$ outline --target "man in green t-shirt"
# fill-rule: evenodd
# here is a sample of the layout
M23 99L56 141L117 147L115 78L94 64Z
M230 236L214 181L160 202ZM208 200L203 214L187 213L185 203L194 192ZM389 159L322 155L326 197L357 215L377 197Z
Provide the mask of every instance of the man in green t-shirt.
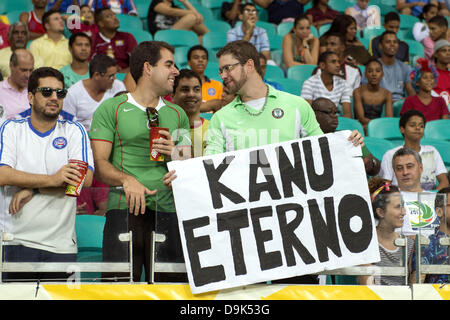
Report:
M166 259L183 259L179 237L172 191L162 183L162 178L167 173L166 160L189 158L191 153L190 129L188 117L182 108L161 98L173 91L174 79L179 73L175 66L173 55L174 49L165 42L147 41L135 48L130 58L130 72L136 83L135 91L109 99L102 103L94 113L90 133L96 166L96 177L105 184L123 188L123 190L116 188L110 191L104 234L103 261L120 261L127 257L127 247L117 240L117 233L126 232L126 222L133 233L133 281L140 281L143 264L145 268L146 281L149 281L150 272L151 234L155 229L155 214L168 219L166 241L170 246ZM159 121L159 127L169 129L159 131L163 138L153 140L153 149L164 156L164 161L150 161L149 125L156 110Z
M69 50L72 56L72 63L65 66L60 69L60 72L64 75L65 85L68 90L71 86L75 83L81 80L89 78L89 60L91 53L91 40L88 35L82 32L78 32L71 35L69 39Z

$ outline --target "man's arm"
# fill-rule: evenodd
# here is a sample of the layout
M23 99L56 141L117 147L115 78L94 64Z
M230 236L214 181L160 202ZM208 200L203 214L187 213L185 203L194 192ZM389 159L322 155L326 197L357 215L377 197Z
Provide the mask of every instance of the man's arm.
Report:
M438 180L438 184L436 188L438 190L445 188L449 186L449 182L446 174L444 173L437 175L436 178Z

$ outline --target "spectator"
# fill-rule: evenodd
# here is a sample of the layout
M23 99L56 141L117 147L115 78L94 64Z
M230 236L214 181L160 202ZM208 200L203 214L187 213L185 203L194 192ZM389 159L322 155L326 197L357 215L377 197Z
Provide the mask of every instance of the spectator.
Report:
M359 68L354 65L354 61L346 54L346 50L345 39L343 35L339 33L330 33L325 36L325 46L326 50L337 54L341 65L340 70L340 76L345 79L352 91L360 86L361 82L361 72ZM320 73L320 70L316 71Z
M116 60L119 67L119 73L126 73L129 69L129 62L130 56L133 50L137 45L137 41L131 33L119 31L118 30L120 26L120 22L115 13L111 9L103 8L95 11L95 21L100 31L92 36L92 47L93 49L91 55L100 54L105 54Z
M58 11L63 14L68 13L71 11L69 10L71 6L80 6L83 4L84 0L51 0L48 2L48 6L47 6L49 10L54 10Z
M210 30L203 24L203 17L188 0L180 0L180 3L185 6L186 9L179 8L174 4L173 0L153 0L150 5L148 12L148 29L150 33L155 34L157 30L173 29L177 29L193 31L198 35L199 43L202 43L202 36Z
M311 25L318 29L323 25L327 24L331 24L335 18L339 15L339 12L335 10L328 5L329 0L313 0L313 4L312 8L311 8L306 11L306 15L309 20Z
M201 112L218 111L222 106L222 101L221 99L223 88L222 84L218 80L211 79L204 74L205 70L207 66L209 57L208 52L202 45L197 45L190 48L187 55L187 61L189 68L198 74L202 81L202 95Z
M9 27L10 27L9 25L4 23L1 20L0 22L0 50L4 48L9 46L8 35Z
M328 34L335 33L339 33L343 34L346 42L346 48L345 55L347 56L347 60L351 61L355 65L364 65L369 60L371 56L367 50L364 46L358 39L356 36L357 31L356 24L356 20L351 16L344 14L336 17L336 18L331 25L329 30L321 38L321 47L325 46L323 41Z
M408 148L416 151L420 154L423 164L423 171L420 177L419 182L423 190L438 190L447 187L449 184L446 174L446 168L439 153L436 148L430 145L421 145L421 139L423 138L425 125L426 121L424 116L420 111L414 110L409 110L402 115L399 122L400 131L405 139L404 145L391 149L384 154L380 172L380 176L394 185L399 185L392 164L393 154L402 147ZM436 180L438 184L436 187Z
M356 0L356 4L353 6L346 9L344 13L351 16L355 19L357 23L357 27L358 31L364 30L366 28L377 27L381 26L380 9L375 5L369 6L370 0Z
M155 227L156 211L170 220L170 230L166 235L166 241L172 244L169 248L159 248L166 261L183 261L172 191L162 183L163 175L167 172L166 161L179 159L179 155L190 157L191 150L189 119L180 107L164 100L160 97L173 92L174 80L179 73L174 64L173 47L164 42L146 41L139 44L133 52L130 61L130 71L136 84L136 91L104 101L94 113L90 134L96 162L96 175L100 181L110 186L122 186L124 191L110 192L104 234L103 261L114 261L127 259L128 244L118 241L117 234L131 230L133 234L133 281L140 281L143 264L145 269L145 280L150 281L150 238ZM151 118L152 109L157 111L159 126L170 129L159 131L165 139L155 139L154 150L164 155L165 161L150 161L149 136L148 122ZM125 229L117 229L121 224ZM149 108L147 117L145 108ZM128 226L124 223L128 220Z
M316 118L319 123L322 130L325 134L335 132L338 126L339 120L338 114L338 110L335 104L330 100L326 98L317 98L312 102L311 106L315 112ZM380 167L380 161L373 156L365 144L362 148L362 156L366 172L367 175L374 176L379 173Z
M21 112L29 108L28 95L27 88L30 75L34 68L34 60L32 55L25 49L16 49L10 59L10 75L0 83L0 106L2 106L2 113L6 119L11 119Z
M107 8L112 10L116 14L125 14L137 16L138 12L133 0L88 0L88 5L95 11L99 9Z
M248 41L254 45L257 50L265 55L267 59L270 59L270 45L267 33L265 29L260 27L256 26L258 19L258 15L256 7L253 3L248 3L240 6L240 10L239 19L242 23L227 32L227 42L232 42L238 40L244 40Z
M450 96L450 72L448 69L450 65L450 42L444 40L440 40L435 43L434 48L434 52L433 57L438 75L437 83L434 89L435 95L439 95L444 99L449 110Z
M383 26L385 30L393 32L397 34L400 28L400 19L399 15L395 12L388 12L384 17L384 22ZM405 42L401 40L398 40L398 49L395 58L405 63L409 64L409 45ZM369 46L369 53L375 57L380 58L382 53L380 45L381 35L371 39Z
M76 262L77 254L75 227L76 197L63 196L67 184L77 185L81 181L78 164L68 163L69 159L81 160L90 164L83 183L86 188L91 185L94 163L90 145L85 129L76 123L67 121L57 121L65 94L63 75L55 69L44 67L35 70L31 75L28 84L29 100L33 111L28 119L4 121L1 130L2 152L0 156L0 185L6 188L6 206L10 210L3 214L2 220L9 222L7 232L14 234L14 243L3 247L5 262ZM4 274L11 281L18 279L34 279L67 278L70 274L63 273L42 275L34 273Z
M244 4L249 3L249 0L233 0L232 2L224 1L221 6L221 19L227 22L232 26L230 27L234 27L236 23L239 19L238 17L240 13L240 6Z
M423 7L428 4L433 4L437 6L438 6L438 1L434 0L415 0L417 1L409 0L397 0L396 4L396 8L401 14L408 15L412 15L418 17L422 12Z
M395 245L395 240L401 237L396 230L402 226L406 217L404 208L402 204L401 194L398 188L387 183L378 177L373 177L369 182L369 190L371 194L373 213L378 222L376 229L379 245L380 261L372 265L383 267L399 267L407 264L408 269L411 270L412 253L414 248L414 240L407 237L407 256L404 258L403 249ZM406 285L404 276L386 276L372 275L370 276L358 276L358 282L362 285ZM409 271L407 282L413 283L415 279L411 276L411 272Z
M265 79L265 76L267 68L267 59L265 55L261 53L259 53L260 68L261 72L261 76L265 83L270 85L276 89L279 90L284 91L284 89L281 84L280 84L276 82Z
M365 76L368 80L367 83L361 86L353 91L355 116L362 125L367 135L367 126L372 119L381 118L384 109L385 113L384 117L393 117L392 99L392 95L390 91L379 86L384 74L381 62L374 58L367 63L365 71Z
M413 27L413 36L416 41L421 42L426 38L429 37L429 29L427 25L427 24L431 18L432 18L438 14L438 8L436 5L432 4L428 4L423 7L423 10L419 17L421 21L415 23Z
M408 110L414 109L421 111L424 115L427 122L440 119L448 119L448 115L449 111L446 105L445 100L441 97L436 97L432 96L431 92L435 86L438 74L435 68L425 59L419 59L417 64L411 73L411 81L414 88L417 93L416 95L407 97L404 102L401 109L400 114L402 114Z
M120 81L116 79L117 67L117 63L114 59L104 55L99 54L94 56L89 65L89 78L77 82L70 87L66 98L65 98L63 110L72 115L81 123L82 123L88 132L90 131L92 117L95 111L102 102L114 96L118 92L126 90L124 84Z
M399 42L395 33L391 31L385 31L381 36L380 46L382 54L379 60L382 63L384 76L380 84L381 87L391 91L393 102L403 99L407 96L415 95L415 92L411 84L410 77L411 67L396 58L399 46ZM367 83L367 79L363 77L363 84Z
M297 65L307 64L316 65L318 60L319 50L319 41L311 32L309 19L304 15L300 15L295 20L294 25L291 31L283 37L282 45L283 59L283 65L285 69Z
M304 7L310 0L255 0L255 3L259 6L267 10L268 14L268 22L278 25L282 22L294 21L297 16L304 13Z
M70 88L73 84L81 80L89 78L89 60L91 53L91 40L88 35L82 32L72 34L69 40L69 50L72 56L72 63L65 66L60 69L61 72L64 76L66 88Z
M429 28L429 37L425 38L422 42L425 52L425 57L431 60L434 50L434 43L440 40L449 40L448 31L448 23L446 18L442 16L438 15L429 20L427 24Z
M84 32L90 37L91 37L99 31L97 26L95 22L94 13L91 8L87 5L82 5L80 8L80 17L76 16L75 19L75 23L67 26L71 33Z
M43 65L54 68L58 70L64 66L72 62L72 57L68 45L68 39L64 37L64 22L59 12L50 10L43 15L43 23L46 33L41 37L32 41L29 48L34 57L39 57L42 61Z
M339 76L340 66L339 57L333 52L326 51L319 56L319 67L322 72L315 74L305 81L300 95L310 104L317 98L321 97L325 97L329 99L337 106L341 103L343 111L343 116L350 118L352 118L352 112L350 102L352 91L344 79Z
M190 127L190 136L192 144L192 151L191 156L196 157L203 156L206 146L206 134L208 127L209 121L200 116L200 107L202 100L202 84L200 76L194 71L187 69L181 69L179 75L175 78L174 87L174 91L172 95L174 103L181 107L186 113L189 119Z
M0 50L0 71L2 76L6 79L10 74L10 68L9 64L12 53L14 51L17 49L25 49L27 45L28 41L28 33L26 25L19 21L10 26L8 37L9 42L10 46L7 47ZM39 67L42 66L42 61L38 57L34 57L35 63L35 67Z
M43 16L46 11L46 7L49 0L31 0L33 6L33 10L26 12L22 12L19 17L19 21L25 24L28 28L29 35L29 39L32 40L36 39L46 33L45 29L42 22L43 20Z

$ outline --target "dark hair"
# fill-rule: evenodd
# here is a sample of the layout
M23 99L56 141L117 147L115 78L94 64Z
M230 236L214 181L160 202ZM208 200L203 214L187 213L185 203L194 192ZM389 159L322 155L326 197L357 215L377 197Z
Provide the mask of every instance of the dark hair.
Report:
M319 55L318 62L318 66L321 62L326 63L327 60L330 55L338 55L334 52L330 51L326 51L322 53Z
M423 113L418 110L414 109L410 109L402 114L399 120L399 127L401 128L405 128L406 125L410 118L414 116L418 116L422 118L425 125L426 121L426 119Z
M72 34L69 39L69 48L72 47L73 43L75 42L76 38L81 37L83 37L89 40L90 45L92 45L92 43L91 39L86 33L82 32L76 32Z
M384 22L385 24L391 21L399 21L400 23L400 17L397 12L393 11L390 11L392 12L387 13L384 18Z
M174 80L174 84L173 91L175 93L178 86L180 80L185 78L189 79L196 78L199 82L199 83L201 87L202 83L200 76L197 73L190 69L182 69L179 71L179 75L176 76Z
M448 24L447 20L444 16L440 15L436 15L436 16L432 18L427 22L430 24L434 24L440 27L444 27L448 28Z
M250 6L255 7L253 8L257 9L256 5L252 2L246 2L248 3L240 4L238 10L239 8L239 12L241 15L244 11L245 7Z
M311 25L310 21L307 15L305 14L301 14L295 18L292 30L293 32L293 30L299 21L304 20L308 20L308 21L310 24Z
M102 13L107 10L111 10L110 8L106 7L101 7L103 8L96 9L94 12L94 18L95 24L98 24L100 20L101 22L102 17Z
M227 43L224 47L219 50L216 55L219 59L223 55L230 54L239 61L240 65L244 65L248 60L252 59L254 63L256 69L259 74L260 67L259 55L254 45L247 41L243 40L238 40L231 42Z
M136 83L142 77L144 63L147 62L154 67L161 58L161 49L165 48L174 54L174 47L165 42L161 41L143 41L134 49L130 57L130 73Z
M327 35L331 33L340 33L345 37L347 30L348 27L353 24L357 25L355 18L349 15L345 14L339 14L332 23L329 30L324 34Z
M392 158L392 167L394 167L394 161L397 157L409 155L413 155L418 163L418 164L422 164L422 159L419 153L416 151L412 149L404 147L402 147L395 152Z
M56 13L60 13L59 11L54 9L50 9L43 14L42 19L42 25L45 31L47 31L45 25L45 24L49 22L49 17L54 14Z
M63 84L63 89L64 87L65 89L64 78L63 74L59 71L53 68L49 67L40 67L42 68L35 69L31 74L29 78L28 85L28 92L30 92L34 94L39 85L39 80L42 78L53 77L55 78Z
M326 33L324 34L324 38L325 40L332 36L335 37L339 38L340 41L342 45L346 46L346 42L345 38L343 34L338 32L332 32L330 33Z
M438 208L443 208L447 205L444 202L444 196L436 196L435 199L435 209ZM450 198L450 187L446 187L441 189L436 193L439 194L446 194L448 198L449 196ZM449 212L448 214L450 214Z
M379 44L380 42L381 44L384 39L384 37L390 34L391 34L395 35L398 40L396 33L392 31L385 31L381 34Z
M86 3L86 4L80 6L80 10L84 8L84 7L88 7L91 11L93 11L91 7Z
M103 54L95 54L91 60L89 64L89 75L91 79L96 72L97 72L101 74L105 74L106 73L108 68L115 66L117 66L117 62L115 59Z
M193 52L193 51L197 50L201 50L205 52L206 54L207 60L209 60L209 56L208 51L204 46L200 45L193 45L188 51L187 56L187 60L189 61Z
M422 11L418 17L420 20L424 20L424 14L429 12L432 8L439 8L435 5L430 3L428 4L427 4L423 7Z
M375 218L379 219L379 218L375 210L379 208L385 211L386 206L389 202L389 196L394 193L399 193L400 191L398 187L386 182L387 181L379 176L374 176L368 181L369 191L371 195L372 199L372 207ZM375 196L374 192L381 188L383 188Z
M378 64L382 67L382 63L375 57L371 56L368 60L368 61L363 65L367 68L369 64L374 62Z

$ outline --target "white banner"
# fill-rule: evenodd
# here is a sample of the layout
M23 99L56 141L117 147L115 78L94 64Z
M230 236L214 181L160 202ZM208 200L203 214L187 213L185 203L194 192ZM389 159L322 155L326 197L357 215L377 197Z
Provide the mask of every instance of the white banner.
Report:
M361 155L361 148L355 147L348 140L351 131L342 131L336 133L285 142L215 155L168 163L169 170L176 170L177 177L172 184L178 218L183 249L191 289L193 294L319 272L327 270L379 261L379 251L366 175Z

